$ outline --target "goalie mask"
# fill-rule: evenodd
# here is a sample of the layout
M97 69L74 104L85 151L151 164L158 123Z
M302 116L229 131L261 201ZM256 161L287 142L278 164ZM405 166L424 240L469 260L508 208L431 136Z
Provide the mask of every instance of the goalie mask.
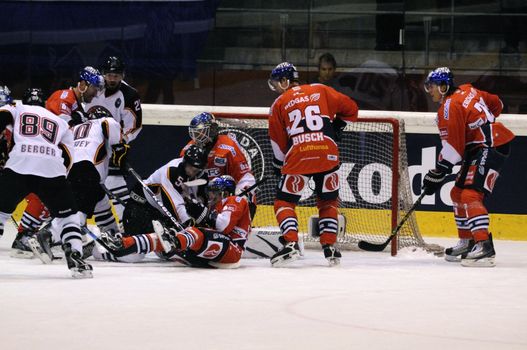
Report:
M233 177L227 175L223 175L215 178L207 184L207 191L210 203L210 204L214 205L220 200L229 196L234 195L236 188L236 183Z
M13 100L10 94L12 94L7 86L0 86L0 107L5 105L10 104L14 101Z
M27 89L23 96L22 101L24 105L31 105L44 107L45 106L44 95L41 88L30 88L28 89Z
M299 82L299 74L295 66L288 62L283 62L276 66L272 71L268 80L268 85L271 90L277 92L281 93L289 88L292 82Z
M204 112L192 118L189 128L189 134L192 140L200 147L204 147L214 142L218 136L219 128L214 116L210 113Z

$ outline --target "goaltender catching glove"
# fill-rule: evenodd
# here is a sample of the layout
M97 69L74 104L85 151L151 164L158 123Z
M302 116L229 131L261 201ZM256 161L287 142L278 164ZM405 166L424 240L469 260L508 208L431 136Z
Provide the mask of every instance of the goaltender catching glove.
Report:
M126 163L127 156L130 146L127 144L123 143L119 143L119 144L112 145L112 155L110 165L122 169Z
M426 195L431 195L435 193L441 186L443 182L447 175L447 174L436 169L431 169L425 176L423 182L423 187L422 187Z

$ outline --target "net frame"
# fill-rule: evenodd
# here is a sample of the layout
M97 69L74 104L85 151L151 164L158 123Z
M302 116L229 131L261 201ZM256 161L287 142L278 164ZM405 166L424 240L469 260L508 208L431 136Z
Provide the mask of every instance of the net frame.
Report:
M413 199L409 177L404 126L404 120L395 118L382 117L378 118L358 118L357 123L349 123L343 132L353 132L354 125L363 124L385 124L391 126L392 140L392 168L390 210L390 229L378 234L360 233L367 236L367 238L354 234L339 235L338 240L341 249L358 249L357 244L360 239L373 239L373 242L381 242L386 240L399 221L413 204ZM398 249L406 247L420 247L435 253L442 251L442 247L425 243L420 233L414 212L403 226L397 238L392 240L388 249L392 256L396 256ZM268 120L268 115L264 114L236 113L214 113L224 133L234 130L253 129L260 129L266 127L258 124L265 124ZM317 239L303 232L305 247L312 248L317 247ZM270 166L271 159L267 159L268 164L263 166Z

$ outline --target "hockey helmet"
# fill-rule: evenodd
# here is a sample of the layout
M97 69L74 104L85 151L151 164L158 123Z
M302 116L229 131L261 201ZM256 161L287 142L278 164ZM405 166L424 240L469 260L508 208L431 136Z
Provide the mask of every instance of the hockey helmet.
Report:
M275 67L271 72L270 77L268 81L269 88L273 91L277 91L275 84L278 84L280 88L284 89L285 91L291 82L299 81L299 74L296 68L292 63L286 62L282 62ZM288 85L285 87L283 87L281 81L284 78L288 80Z
M430 92L432 85L437 85L441 94L446 94L449 90L454 84L453 77L452 73L448 67L441 67L437 68L429 73L425 81L424 86L426 92Z
M112 117L109 111L105 108L100 106L96 106L88 111L88 118L89 120L93 120L108 117L106 118L110 118Z
M189 126L189 134L192 140L199 146L203 147L211 143L215 140L218 135L219 131L219 127L214 116L211 113L203 112L193 118Z
M88 85L92 85L100 89L104 86L104 79L100 72L96 69L90 66L85 66L81 71L79 75L79 81L85 81Z
M45 106L44 95L42 89L38 88L28 88L24 94L23 97L22 101L24 105L32 105L44 107Z
M120 74L124 74L125 66L124 62L118 57L116 56L109 56L102 68L102 69L103 74L111 73Z
M204 150L196 145L190 145L188 149L185 151L184 156L184 160L185 164L187 164L191 165L196 168L200 169L204 169L206 167L207 161L207 155L206 155Z
M236 188L236 183L233 177L228 175L223 175L213 179L213 180L209 182L207 186L207 190L209 194L221 194L222 198L230 195L234 195Z
M0 86L0 107L6 105L6 104L10 104L14 101L13 100L11 96L11 93L8 87L6 86Z

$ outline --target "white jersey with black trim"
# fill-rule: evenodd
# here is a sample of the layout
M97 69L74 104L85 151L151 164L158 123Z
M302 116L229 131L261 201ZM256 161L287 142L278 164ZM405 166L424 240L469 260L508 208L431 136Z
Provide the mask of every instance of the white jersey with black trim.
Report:
M12 127L13 147L9 154L9 158L5 166L19 174L25 174L51 178L66 175L68 168L71 164L73 147L73 136L67 123L61 118L44 108L39 106L16 104L16 106L10 105L0 106L0 110L9 111L13 118Z
M108 90L105 87L90 103L85 105L85 110L89 113L96 107L102 107L108 111L111 115L121 126L125 139L129 142L135 139L141 131L142 125L142 112L140 99L136 90L125 82L122 81L118 90L110 94Z
M112 154L112 146L121 142L122 140L121 128L118 122L112 118L102 118L90 120L82 124L76 125L73 130L74 146L74 162L89 161L94 164L101 178L101 183L104 183L108 173L109 160Z
M159 200L163 201L161 194L163 192L167 196L171 203L162 203L167 207L171 206L174 210L181 223L191 219L186 210L184 198L198 198L198 193L201 186L195 186L189 187L184 185L184 182L195 179L189 179L187 175L184 173L183 158L178 158L172 160L157 170L144 181L148 186L159 186L160 190L156 192L156 196ZM198 178L207 179L207 173L203 172L198 174ZM151 200L147 197L151 205L156 206Z

